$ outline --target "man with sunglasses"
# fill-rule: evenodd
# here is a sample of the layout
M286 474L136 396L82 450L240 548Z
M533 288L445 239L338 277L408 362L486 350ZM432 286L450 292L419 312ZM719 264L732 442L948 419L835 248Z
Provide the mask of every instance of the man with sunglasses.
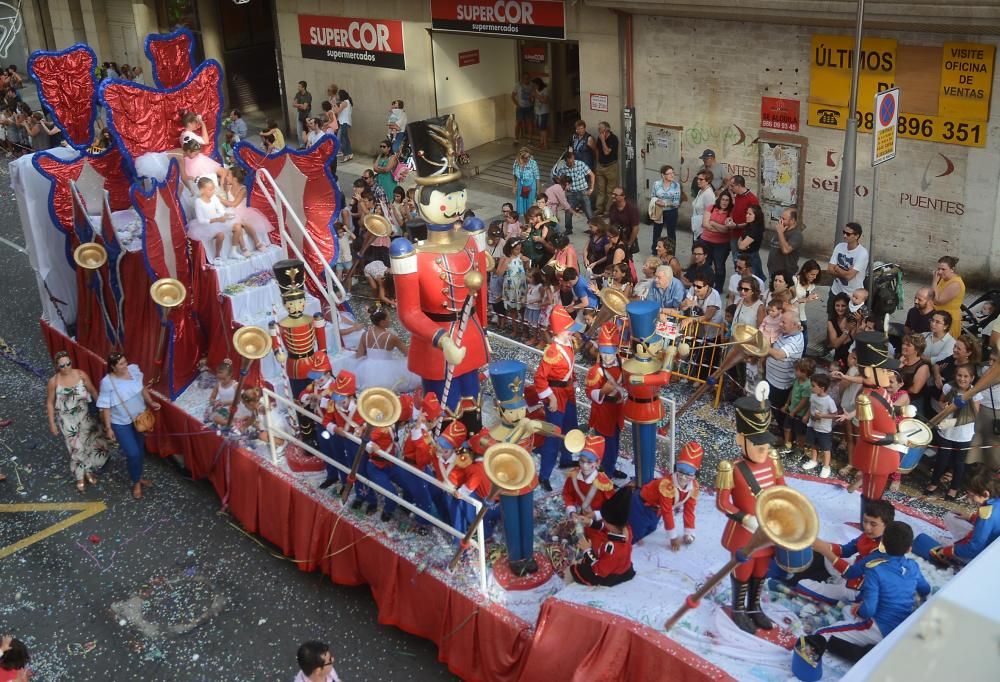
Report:
M714 282L714 270L711 263L708 260L708 255L705 246L700 242L696 241L692 247L692 259L691 263L686 270L684 270L680 277L682 284L687 288L691 288L696 277L708 282Z
M640 220L639 210L626 199L624 189L620 186L615 186L611 192L608 213L609 225L616 225L620 227L622 242L626 245L628 252L633 254L638 252L638 239Z
M869 254L866 248L860 244L862 233L862 226L856 222L848 222L842 232L844 240L836 245L830 258L827 270L834 277L830 290L827 306L828 315L833 314L833 299L838 294L843 293L849 296L857 289L864 287L864 280L867 272L869 260Z
M376 181L376 176L374 171L370 169L366 169L363 173L362 178L365 182L368 188L373 192L375 199L375 206L381 205L388 206L390 202L384 189Z
M730 277L727 289L727 304L732 304L741 299L741 294L740 281L745 277L753 277L757 282L759 286L759 291L762 292L766 290L765 284L762 279L753 274L749 255L745 254L739 254L735 260L735 273Z
M798 223L798 209L794 207L784 209L779 219L775 224L774 231L769 240L769 250L767 262L768 275L773 277L774 272L798 273L798 265L799 253L803 244L802 228Z

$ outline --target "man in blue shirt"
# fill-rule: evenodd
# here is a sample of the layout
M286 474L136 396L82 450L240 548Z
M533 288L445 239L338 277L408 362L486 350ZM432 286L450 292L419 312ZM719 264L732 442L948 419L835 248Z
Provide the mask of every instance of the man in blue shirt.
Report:
M673 272L670 266L662 265L657 268L653 281L647 291L646 300L656 301L661 309L668 308L676 309L680 308L686 293L683 285L673 277Z
M574 313L585 308L598 308L600 305L597 295L590 289L589 284L578 272L575 268L566 268L563 273L562 277L564 282L573 292L574 301L566 307L567 312Z
M234 109L231 113L228 128L235 136L237 142L246 139L248 135L248 130L246 122L242 118L240 110Z
M925 599L930 594L930 587L916 562L905 556L912 546L913 532L908 524L898 521L894 521L887 526L882 538L885 553L875 552L865 561L864 577L857 604L850 609L854 617L817 630L815 634L829 638L832 652L845 654L858 653L878 643L908 617L913 609L916 594Z

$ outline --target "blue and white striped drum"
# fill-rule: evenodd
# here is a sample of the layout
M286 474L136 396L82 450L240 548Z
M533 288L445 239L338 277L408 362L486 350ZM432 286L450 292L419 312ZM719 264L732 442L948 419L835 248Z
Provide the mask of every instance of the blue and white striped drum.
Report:
M926 447L931 443L933 436L931 429L927 424L912 418L908 418L900 421L898 432L905 435L907 439L906 443L910 446L902 455L898 469L899 473L908 473L914 470L920 462Z
M812 562L813 556L813 551L810 546L800 550L790 550L776 545L774 557L775 564L782 570L790 574L796 574L804 571L809 567Z

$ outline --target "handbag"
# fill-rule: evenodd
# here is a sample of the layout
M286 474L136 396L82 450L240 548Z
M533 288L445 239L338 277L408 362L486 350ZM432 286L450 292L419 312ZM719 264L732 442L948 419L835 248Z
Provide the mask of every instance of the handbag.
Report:
M528 198L531 196L531 192L532 188L527 185L523 185L520 190L520 198Z
M394 181L398 184L402 183L408 176L411 170L408 162L398 161L391 174Z
M133 426L137 432L144 433L152 431L155 426L155 416L149 408L145 409L137 417L133 417L117 390L114 379L110 379L112 387L122 406L126 413L132 421Z

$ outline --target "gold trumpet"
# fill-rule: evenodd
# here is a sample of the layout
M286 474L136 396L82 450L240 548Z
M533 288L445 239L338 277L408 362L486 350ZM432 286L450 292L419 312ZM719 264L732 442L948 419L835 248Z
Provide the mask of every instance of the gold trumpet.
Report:
M271 337L267 331L257 326L246 326L236 330L232 338L232 344L242 358L238 385L231 403L225 429L230 427L234 419L247 375L253 361L263 358L271 351ZM180 300L183 300L184 286L175 280L169 280L175 282L180 286L182 294ZM168 280L164 279L153 284L161 283ZM172 307L165 304L156 301L165 307ZM153 293L154 301L157 295ZM179 305L179 300L175 305Z
M102 245L95 242L88 242L82 244L75 249L73 255L74 262L79 266L88 270L97 270L107 262L108 258L107 251Z
M573 429L564 434L562 434L559 428L547 422L538 420L535 420L539 426L537 432L547 437L563 438L565 448L570 452L575 454L582 451L586 442L586 435L581 429Z
M763 357L767 355L769 349L769 345L761 332L750 325L740 323L735 325L733 331L733 341L721 344L715 344L699 347L706 348L729 346L729 350L716 371L711 375L710 380L700 385L683 405L676 411L675 418L679 418L706 392L718 382L722 380L724 373L748 356Z
M667 632L692 608L696 608L703 597L707 594L740 563L739 556L748 557L758 550L774 544L791 551L801 550L812 545L818 535L819 523L815 508L803 494L787 486L775 486L764 490L757 496L755 512L759 525L747 545L735 553L732 559L693 594L687 597L680 609L672 615L665 625Z
M371 387L364 390L358 395L357 402L358 413L366 424L361 434L361 442L357 448L350 473L341 495L341 500L345 505L353 487L364 451L364 441L370 428L386 427L395 424L400 418L402 411L402 406L398 396L390 390L380 387Z
M748 354L758 357L762 357L766 355L770 346L760 330L749 324L739 323L733 326L732 341L721 343L704 345L699 347L702 350L712 348L732 346L738 346Z
M362 224L366 230L376 237L389 237L392 233L392 226L388 219L378 214L371 213L364 216L362 220Z
M602 304L597 313L593 322L585 331L585 336L592 337L606 323L614 319L626 317L626 307L629 302L628 296L622 291L608 287L606 287L598 294Z
M529 451L515 443L495 443L485 451L483 461L484 470L491 483L491 490L468 529L449 565L449 570L454 570L477 528L488 510L487 502L501 490L516 491L530 484L535 474L534 461Z
M161 307L167 309L173 308L181 304L186 298L186 288L183 283L176 279L172 278L162 278L155 281L150 287L150 294L153 300Z

